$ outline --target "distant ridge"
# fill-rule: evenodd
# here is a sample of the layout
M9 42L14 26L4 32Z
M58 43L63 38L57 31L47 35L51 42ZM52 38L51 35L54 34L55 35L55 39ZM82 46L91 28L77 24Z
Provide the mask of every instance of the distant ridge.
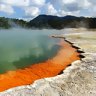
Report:
M31 27L44 28L42 27L47 28L61 29L64 28L64 24L66 26L64 23L64 21L72 19L76 19L78 17L72 16L68 16L70 15L63 17L61 17L49 15L40 15L38 16L29 22L29 26Z
M56 29L71 28L77 28L81 27L88 28L96 28L96 18L91 18L93 17L88 18L84 17L78 17L69 15L62 17L55 16L49 15L40 15L38 16L32 20L31 20L28 22L27 22L23 20L16 19L12 19L1 17L0 18L0 27L3 28L10 28L15 26L16 28L16 25L22 27L28 28L32 28L41 29L45 28L49 29L47 28Z

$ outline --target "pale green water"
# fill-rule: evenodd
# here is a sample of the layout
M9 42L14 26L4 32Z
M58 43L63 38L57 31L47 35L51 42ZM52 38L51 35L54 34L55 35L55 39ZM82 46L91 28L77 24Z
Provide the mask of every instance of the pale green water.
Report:
M48 58L52 58L57 52L60 47L60 46L57 45L58 41L59 43L59 39L55 38L51 38L47 36L53 34L59 34L59 31L53 30L34 30L16 29L12 29L10 30L0 30L0 73L3 73L10 70L15 70L19 68L23 68L31 64L41 62L48 59Z

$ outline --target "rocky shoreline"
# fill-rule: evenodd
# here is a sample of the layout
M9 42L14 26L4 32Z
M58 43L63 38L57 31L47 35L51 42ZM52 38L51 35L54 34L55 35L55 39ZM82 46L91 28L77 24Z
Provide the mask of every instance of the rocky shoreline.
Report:
M15 71L9 71L6 73L0 75L0 92L7 90L11 88L13 88L19 86L28 85L34 83L34 81L38 80L42 78L45 78L57 76L57 75L62 73L63 70L73 62L77 60L80 60L79 56L80 54L81 53L77 52L77 48L73 48L71 43L70 45L69 42L64 41L64 38L63 38L61 39L60 40L57 45L61 47L60 48L57 52L56 55L49 59L45 61L33 64L23 69L19 69Z
M74 47L78 47L81 48L77 50L81 51L86 53L81 53L81 54L86 57L81 59L83 60L78 60L72 63L72 65L66 68L63 72L63 73L54 77L42 79L35 81L33 84L25 86L18 87L10 89L4 92L2 92L1 91L0 96L96 96L96 32L84 30L84 32L75 32L67 34L62 35L62 37L65 37L67 41L72 42Z

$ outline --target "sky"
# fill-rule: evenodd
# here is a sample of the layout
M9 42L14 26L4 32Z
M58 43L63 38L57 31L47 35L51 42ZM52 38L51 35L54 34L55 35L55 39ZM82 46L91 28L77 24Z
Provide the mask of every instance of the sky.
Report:
M92 17L90 16L95 17L96 15L96 0L0 0L0 17L2 17L15 18L28 20L32 19L41 14L51 15L62 16L70 15L79 16Z

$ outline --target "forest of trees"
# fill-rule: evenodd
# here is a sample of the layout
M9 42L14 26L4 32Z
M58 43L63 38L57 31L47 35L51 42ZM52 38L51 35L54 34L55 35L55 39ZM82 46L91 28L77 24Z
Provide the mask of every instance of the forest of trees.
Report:
M26 21L17 19L6 18L4 17L0 17L0 28L7 29L14 27L20 27L18 26L23 27L27 27L27 25L28 25Z
M32 20L28 21L30 22L23 21L25 20L13 19L2 17L0 17L0 28L6 29L14 27L18 27L29 28L36 28L40 29L45 28L60 29L67 28L77 28L81 27L88 28L96 28L96 18L87 18L83 17L67 16L62 17L47 15L40 15L38 16Z

